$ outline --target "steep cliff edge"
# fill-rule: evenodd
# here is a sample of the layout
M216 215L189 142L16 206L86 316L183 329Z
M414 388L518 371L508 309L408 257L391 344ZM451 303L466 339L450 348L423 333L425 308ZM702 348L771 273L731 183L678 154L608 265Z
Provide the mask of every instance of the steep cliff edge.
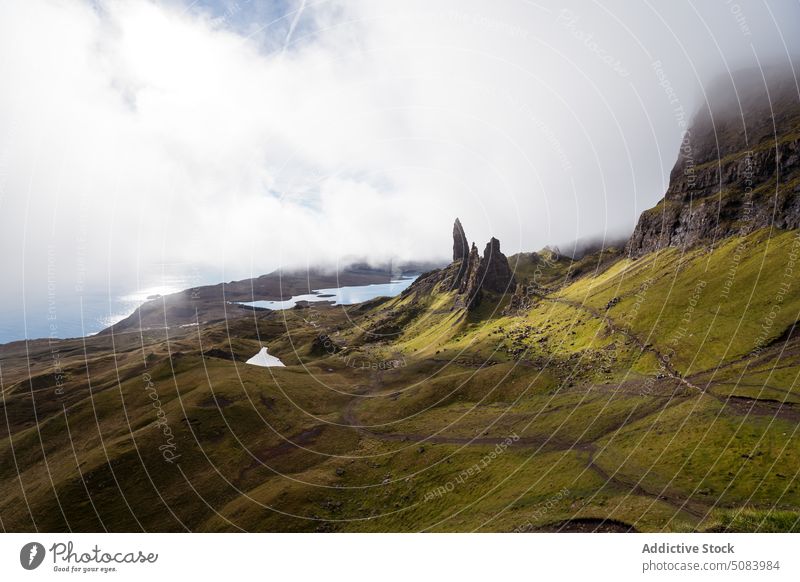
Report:
M779 71L747 71L736 72L709 89L707 106L697 113L682 141L678 159L671 173L669 187L663 199L655 206L642 214L628 244L630 255L637 256L668 246L690 247L702 244L713 245L715 241L732 235L743 235L767 226L783 229L800 228L800 100L794 78Z

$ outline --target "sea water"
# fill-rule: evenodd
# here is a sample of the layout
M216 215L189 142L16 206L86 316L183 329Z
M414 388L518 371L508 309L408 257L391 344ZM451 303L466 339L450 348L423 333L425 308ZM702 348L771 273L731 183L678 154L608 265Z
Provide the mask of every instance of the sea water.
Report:
M364 302L379 297L393 297L400 294L416 280L417 276L405 276L384 284L375 284L359 286L347 286L314 290L309 294L296 295L287 300L279 301L262 300L250 302L239 302L239 304L252 307L276 310L283 310L293 308L300 302L331 302L335 305L350 305Z

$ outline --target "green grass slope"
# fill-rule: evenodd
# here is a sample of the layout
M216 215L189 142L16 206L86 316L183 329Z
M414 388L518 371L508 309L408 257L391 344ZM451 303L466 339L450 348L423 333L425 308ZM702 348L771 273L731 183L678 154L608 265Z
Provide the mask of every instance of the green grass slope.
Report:
M798 445L800 344L793 327L800 313L798 232L761 231L723 242L714 249L666 249L635 259L590 255L577 263L561 258L536 271L540 259L528 257L516 274L528 292L526 307L511 311L507 297L487 295L476 312L459 309L445 275L398 297L347 307L313 305L282 312L254 312L228 321L58 342L0 348L3 417L0 423L0 519L8 531L795 531L800 521L800 449ZM265 345L288 365L284 368L257 368L243 363Z

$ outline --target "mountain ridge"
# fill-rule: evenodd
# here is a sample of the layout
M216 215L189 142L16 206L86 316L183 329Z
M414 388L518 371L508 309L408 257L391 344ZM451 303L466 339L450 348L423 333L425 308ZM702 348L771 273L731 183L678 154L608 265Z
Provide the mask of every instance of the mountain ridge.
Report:
M701 244L709 244L734 235L745 235L770 225L783 230L800 228L800 103L797 86L792 78L771 70L764 77L760 71L744 70L732 75L730 79L721 78L710 90L708 104L696 114L682 141L677 161L670 174L670 183L662 200L654 207L642 213L628 243L628 253L637 256L670 246L689 248Z

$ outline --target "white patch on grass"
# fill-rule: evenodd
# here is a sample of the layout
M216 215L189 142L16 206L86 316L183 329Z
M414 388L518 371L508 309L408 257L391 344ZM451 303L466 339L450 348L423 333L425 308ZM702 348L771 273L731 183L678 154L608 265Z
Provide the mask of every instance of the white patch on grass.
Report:
M277 357L268 354L268 348L262 346L261 351L245 362L248 364L263 367L286 367Z

